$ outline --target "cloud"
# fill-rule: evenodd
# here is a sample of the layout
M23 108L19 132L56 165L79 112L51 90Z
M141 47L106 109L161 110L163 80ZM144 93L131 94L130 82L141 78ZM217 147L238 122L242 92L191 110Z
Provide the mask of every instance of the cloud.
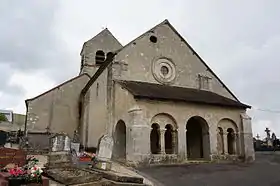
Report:
M23 112L24 104L23 100L29 96L40 93L54 85L78 74L80 59L79 55L83 42L89 39L107 26L121 42L125 44L160 22L167 18L194 48L207 63L239 98L244 102L250 104L254 107L280 110L280 102L278 98L280 94L280 74L277 69L280 69L278 51L280 47L280 26L277 21L280 16L278 9L280 2L276 0L267 1L263 0L232 1L216 0L199 0L195 1L187 0L156 0L130 1L126 0L97 2L89 0L79 2L74 0L44 1L29 0L13 2L8 0L3 0L0 4L0 67L1 71L0 76L0 94L1 106L15 108ZM254 133L263 134L266 125L280 134L280 114L253 109L249 112L253 118L253 125ZM36 80L40 75L40 83L36 84Z

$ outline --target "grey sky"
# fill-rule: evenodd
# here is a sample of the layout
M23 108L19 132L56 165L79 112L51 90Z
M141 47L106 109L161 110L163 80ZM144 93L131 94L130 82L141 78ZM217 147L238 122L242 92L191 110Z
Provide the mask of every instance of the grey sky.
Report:
M280 111L280 101L278 97L280 93L280 68L278 50L280 46L280 26L278 22L280 15L280 0L237 0L233 1L217 0L199 0L195 1L187 0L143 0L138 2L125 0L117 1L109 0L101 3L90 0L74 1L76 0L43 1L31 0L19 1L1 0L0 5L0 84L0 107L12 109L18 112L25 112L24 100L36 95L69 78L78 74L80 60L79 53L83 42L89 39L106 27L119 39L121 43L125 44L155 25L167 18L194 48L199 54L237 96L242 101L251 105L255 108L265 108ZM265 127L269 127L280 135L280 113L263 112L253 109L249 112L253 118L253 131L262 135Z

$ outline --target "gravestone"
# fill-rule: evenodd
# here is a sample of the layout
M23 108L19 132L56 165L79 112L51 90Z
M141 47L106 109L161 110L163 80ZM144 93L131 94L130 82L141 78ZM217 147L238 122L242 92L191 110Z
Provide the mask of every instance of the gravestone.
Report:
M68 135L61 133L57 134L55 134L50 137L50 144L48 158L48 162L46 166L47 169L51 169L57 167L71 167L72 165L72 157L70 151L70 146L71 140L68 136Z
M25 165L26 161L26 152L20 149L14 149L2 147L0 147L0 168L2 168L9 164L14 164L20 166L21 166Z
M98 148L97 157L97 161L95 162L94 167L99 169L106 170L110 170L112 165L111 161L113 145L114 144L113 139L112 137L108 135L104 135L104 136L100 138Z
M75 129L73 139L71 143L71 149L72 153L73 151L78 155L79 155L80 149L79 137L77 129L76 131Z
M112 156L112 152L114 141L113 143L113 139L112 137L108 135L103 135L105 136L101 137L100 142L98 146L99 147L98 149L97 156L99 160L106 161L110 161Z
M0 147L4 147L7 141L7 136L8 138L7 132L0 130Z
M53 152L70 151L70 144L71 142L69 137L65 134L56 134L50 137L50 151Z

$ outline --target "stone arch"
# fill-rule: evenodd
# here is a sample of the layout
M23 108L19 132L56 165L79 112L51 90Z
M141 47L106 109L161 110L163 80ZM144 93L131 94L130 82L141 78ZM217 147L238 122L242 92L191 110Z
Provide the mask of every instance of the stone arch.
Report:
M119 120L116 125L114 133L114 153L113 155L115 159L121 160L125 160L126 158L126 125L124 121L123 120Z
M178 129L176 120L175 120L173 116L167 113L158 113L160 114L156 114L151 120L151 123L156 123L161 127L159 128L164 129L167 124L168 124L172 125L173 129Z
M199 116L192 116L187 122L186 127L186 131L187 151L187 155L189 159L210 159L210 143L209 132L209 128L208 124L205 119Z
M159 154L161 149L160 148L160 127L157 123L153 123L151 127L152 127L150 135L150 149L152 154Z
M176 154L178 150L178 135L177 131L178 127L176 121L170 114L164 113L160 113L156 115L151 119L151 123L154 124L156 123L159 127L160 133L160 149L162 154L166 154L164 153L171 154Z
M232 120L227 118L222 118L218 123L218 128L221 128L223 131L223 150L225 154L231 154L229 155L238 154L239 150L239 137L238 132L239 134L239 129L236 123ZM222 144L218 144L218 146L220 145Z

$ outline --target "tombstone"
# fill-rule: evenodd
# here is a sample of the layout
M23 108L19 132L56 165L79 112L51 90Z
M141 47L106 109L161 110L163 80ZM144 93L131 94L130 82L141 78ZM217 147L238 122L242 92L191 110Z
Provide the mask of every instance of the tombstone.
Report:
M99 141L97 155L97 160L93 166L95 168L103 170L111 170L112 164L110 160L111 160L113 147L114 142L112 137L108 135L105 135L101 137Z
M100 142L98 146L99 148L98 147L97 157L99 160L106 161L110 161L112 156L112 152L114 141L113 143L113 139L112 137L108 135L103 135L105 136L101 137Z
M7 136L8 138L7 132L0 130L0 147L4 147L7 141Z
M72 165L72 159L70 151L71 150L70 147L71 140L70 139L66 134L61 133L59 134L55 134L50 137L50 148L49 146L50 151L48 157L48 162L46 166L47 169L51 169L57 167L71 167Z
M53 152L66 151L70 151L70 145L71 141L69 137L65 134L56 134L52 136L51 135L50 142L50 151Z
M26 152L20 149L14 149L2 147L0 147L0 168L2 168L9 164L14 164L20 166L21 166L25 165L26 161Z
M75 129L73 139L71 143L71 151L75 151L76 154L79 155L80 149L79 137L77 129L76 131Z

